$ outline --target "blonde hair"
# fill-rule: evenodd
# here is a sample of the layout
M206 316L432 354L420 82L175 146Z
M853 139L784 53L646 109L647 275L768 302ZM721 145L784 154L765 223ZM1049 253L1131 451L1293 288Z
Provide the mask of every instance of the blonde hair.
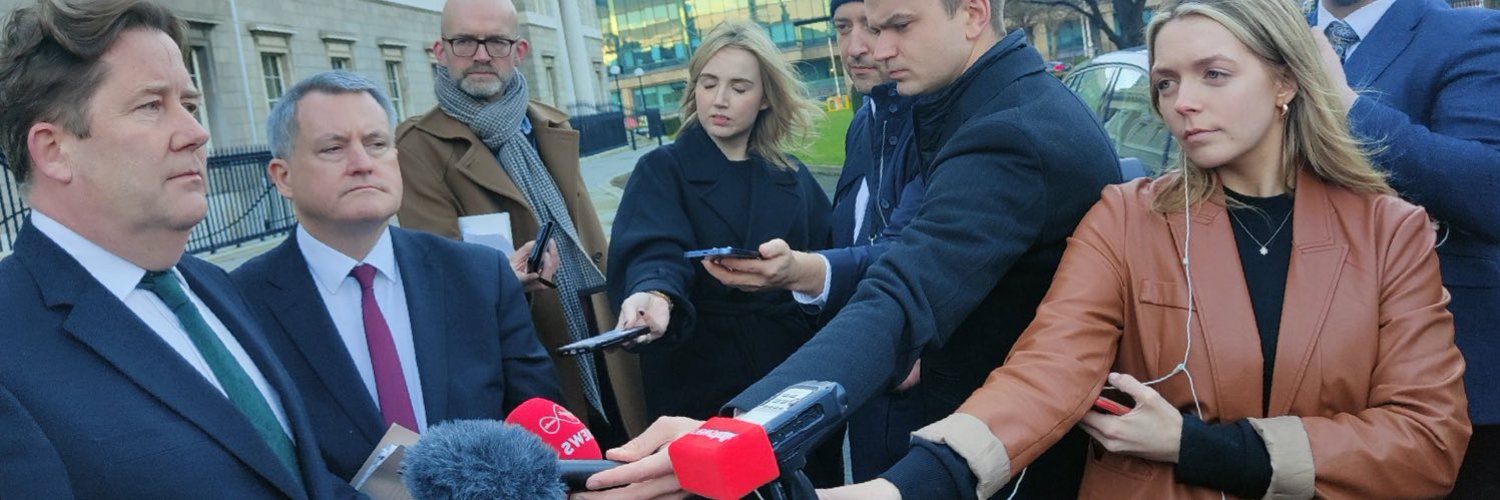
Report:
M1326 182L1358 192L1377 194L1394 194L1384 174L1373 167L1368 156L1373 151L1351 134L1347 117L1339 103L1340 97L1326 73L1311 31L1297 6L1289 0L1183 0L1164 9L1151 20L1146 30L1149 56L1154 63L1157 36L1165 25L1182 17L1196 15L1213 20L1225 28L1283 78L1295 82L1298 92L1287 105L1281 155L1285 187L1294 190L1298 168L1306 167ZM1178 174L1165 179L1166 185L1158 191L1153 203L1153 210L1164 213L1181 209L1187 203L1195 204L1204 201L1223 188L1218 176L1194 163L1182 154L1174 170ZM1160 116L1159 93L1153 84L1150 93L1154 111ZM1185 191L1184 180L1191 188Z
M816 121L822 116L822 110L807 97L808 93L797 72L782 56L766 32L758 25L744 21L725 21L716 26L704 39L691 58L689 65L689 84L680 110L684 118L679 132L699 125L696 113L696 92L698 79L704 67L713 56L724 48L737 48L752 54L758 61L767 108L760 111L750 132L747 150L780 168L789 170L795 168L785 151L797 148L812 131Z

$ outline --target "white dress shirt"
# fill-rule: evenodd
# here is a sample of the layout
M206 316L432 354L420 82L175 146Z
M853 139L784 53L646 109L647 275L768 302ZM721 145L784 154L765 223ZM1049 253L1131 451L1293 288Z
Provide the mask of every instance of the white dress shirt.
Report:
M1375 26L1394 3L1395 0L1377 0L1354 11L1342 20L1352 28L1359 37L1359 41L1351 45L1345 52L1344 59L1347 61L1368 36ZM1323 1L1319 0L1318 5L1318 14L1316 30L1321 33L1337 18L1323 6Z
M137 288L147 271L92 242L38 210L32 209L31 224L59 246L82 266L87 272L116 297L184 360L227 398L227 395L203 356L196 348L175 314L155 293ZM293 439L285 413L277 393L268 383L262 373L227 328L193 291L188 283L174 268L171 272L205 321L237 362L245 371L267 402L288 437Z
M379 399L363 321L362 289L350 272L359 264L369 264L377 270L373 285L375 298L392 335L419 429L413 429L419 432L426 431L427 421L407 301L399 268L396 262L389 229L384 230L380 238L363 262L356 261L318 240L299 225L296 231L297 243L324 304L372 400L379 407Z
M794 300L806 307L818 310L825 306L829 297L829 290L831 286L831 264L826 257L819 253L814 253L819 259L824 270L824 281L821 294L815 296L796 291L793 291ZM851 241L858 243L859 236L870 201L870 192L863 176L856 181L859 182L860 188L856 195L854 215L855 215L855 222Z

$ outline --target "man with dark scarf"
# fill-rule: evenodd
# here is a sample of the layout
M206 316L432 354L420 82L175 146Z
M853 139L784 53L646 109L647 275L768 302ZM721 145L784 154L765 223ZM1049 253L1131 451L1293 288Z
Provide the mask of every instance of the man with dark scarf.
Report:
M529 42L521 37L516 9L511 0L451 0L443 9L440 39L434 43L434 77L439 106L401 125L397 132L397 147L407 193L397 217L402 227L460 238L459 218L506 212L511 220L511 242L530 243L545 222L555 225L541 271L529 273L524 264L530 247L519 248L512 260L516 275L531 293L533 316L540 339L549 350L594 335L601 327L616 324L603 294L606 240L579 170L578 133L570 128L565 112L528 99L527 81L515 68L530 50ZM640 430L644 419L636 360L626 353L553 358L564 386L565 406L578 415L589 415L589 426L606 446L625 437L626 429Z

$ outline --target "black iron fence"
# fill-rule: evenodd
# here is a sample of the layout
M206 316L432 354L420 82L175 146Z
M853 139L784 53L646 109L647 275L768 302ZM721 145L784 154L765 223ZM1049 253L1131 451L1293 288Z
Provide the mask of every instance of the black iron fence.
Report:
M4 169L4 173L0 175L0 255L9 254L12 250L14 238L21 228L27 209L23 202L19 185L14 181L4 155L0 152L0 169Z
M623 112L617 110L613 111L572 117L569 124L580 133L580 156L587 156L626 145L627 139L625 126L625 116Z
M208 212L204 221L194 228L186 250L191 253L211 252L286 232L295 225L295 217L288 202L278 194L264 172L271 157L269 150L263 146L216 150L208 159ZM0 186L0 254L9 254L13 249L14 241L29 210L21 199L19 186L10 175L8 169Z
M211 252L286 232L294 227L296 220L289 202L280 196L266 174L266 167L272 157L269 149L264 146L218 149L208 159L208 213L204 221L195 227L189 241L187 251L191 253Z

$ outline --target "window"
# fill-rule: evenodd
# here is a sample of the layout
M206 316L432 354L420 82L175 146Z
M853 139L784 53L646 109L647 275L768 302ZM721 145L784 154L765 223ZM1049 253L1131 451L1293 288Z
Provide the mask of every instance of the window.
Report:
M211 139L207 147L212 149L213 121L216 117L211 112L217 110L217 96L214 79L211 36L214 25L206 22L190 21L187 23L186 46L184 53L184 62L194 86L201 93L195 117L203 128L211 133ZM228 127L221 127L221 132Z
M551 56L543 56L544 71L548 82L548 88L551 93L550 100L554 106L562 107L562 99L562 95L559 88L559 81L555 64L555 58Z
M1075 56L1084 54L1085 45L1083 27L1076 21L1068 20L1059 25L1053 33L1052 45L1055 59Z
M205 46L194 45L189 48L187 60L187 67L193 84L204 96L200 100L197 112L195 116L200 124L211 133L210 121L210 110L207 95L207 85L208 51Z
M404 94L402 80L402 63L397 61L385 61L386 75L388 86L389 97L396 112L396 121L401 121L405 119L403 100Z
M289 64L291 51L290 38L295 32L283 26L255 23L250 26L250 30L253 34L257 51L260 55L261 73L268 108L273 107L288 87L288 81L292 79Z
M1094 66L1074 73L1068 76L1066 83L1090 108L1098 116L1102 116L1105 110L1109 92L1119 70L1116 66Z
M261 62L268 107L273 107L286 90L286 54L269 52L261 52Z
M1107 132L1115 139L1117 151L1121 157L1134 157L1140 159L1150 175L1158 175L1175 162L1177 156L1171 140L1170 132L1153 112L1149 91L1150 80L1144 71L1136 68L1125 67L1120 69L1119 75L1112 86L1108 105L1101 117Z
M350 35L326 32L322 36L329 59L331 69L351 71L355 70L353 62L354 58L353 44L358 40Z
M396 114L395 118L398 122L406 119L406 111L404 105L407 85L403 65L405 45L399 44L399 42L381 42L381 51L385 66L385 75L388 87L387 92Z

